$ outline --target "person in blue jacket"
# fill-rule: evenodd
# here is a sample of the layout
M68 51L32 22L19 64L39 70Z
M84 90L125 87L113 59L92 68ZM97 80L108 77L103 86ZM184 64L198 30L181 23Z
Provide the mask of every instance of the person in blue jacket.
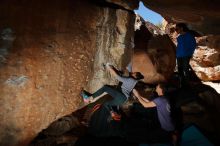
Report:
M190 64L189 66L190 59L192 56L195 50L196 46L196 42L195 38L190 32L186 24L184 23L177 23L176 26L175 30L179 35L177 38L177 43L176 56L177 60L178 72L180 76L181 85L185 84L183 83L188 83L189 79L189 74Z

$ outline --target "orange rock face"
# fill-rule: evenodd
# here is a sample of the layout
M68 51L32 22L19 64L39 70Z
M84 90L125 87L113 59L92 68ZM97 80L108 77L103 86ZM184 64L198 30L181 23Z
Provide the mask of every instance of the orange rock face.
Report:
M9 146L26 145L42 130L55 120L83 106L82 98L79 95L81 88L86 86L89 80L93 80L95 71L100 71L101 62L94 65L94 62L102 57L108 60L112 60L121 65L126 64L130 58L127 55L131 49L131 45L130 41L133 34L134 14L127 11L114 9L106 7L100 7L95 3L85 0L76 1L70 0L52 0L24 1L9 0L0 2L0 29L1 33L0 44L0 117L0 145ZM102 83L102 78L108 80L109 76L102 77L98 74L95 79ZM93 91L99 87L91 83ZM99 50L106 50L98 55ZM124 20L121 24L119 20Z
M94 40L96 39L95 27L96 19L91 20L89 16L94 16L100 15L94 11L98 9L90 6L88 9L88 2L76 2L66 1L61 3L58 1L44 1L28 2L22 1L18 3L15 1L1 2L0 9L1 17L6 18L1 20L1 28L9 27L13 30L16 37L12 46L8 49L8 53L0 69L1 76L0 91L1 116L0 137L1 145L25 145L41 130L54 120L78 108L82 103L79 93L82 87L87 83L90 70L89 66L93 64L92 60L95 50L95 44ZM79 11L83 12L86 7L89 15L83 15ZM81 8L82 4L85 7Z
M193 69L199 78L204 81L219 81L220 79L220 53L219 44L216 42L220 40L220 37L215 35L216 36L206 36L198 38L197 37L198 46L195 52L191 61L191 65Z

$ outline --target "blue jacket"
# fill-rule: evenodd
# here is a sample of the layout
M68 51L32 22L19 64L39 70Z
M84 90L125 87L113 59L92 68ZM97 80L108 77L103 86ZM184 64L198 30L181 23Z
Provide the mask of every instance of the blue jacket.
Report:
M177 37L177 44L176 57L191 57L193 54L195 50L196 46L196 41L194 37L188 32L184 33L186 34L182 34Z

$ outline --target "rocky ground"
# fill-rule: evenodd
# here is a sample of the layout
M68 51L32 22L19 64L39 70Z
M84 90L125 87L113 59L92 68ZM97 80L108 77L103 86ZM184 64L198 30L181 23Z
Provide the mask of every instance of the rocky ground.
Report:
M184 88L178 88L177 90L173 90L172 93L173 98L176 102L176 106L180 107L182 112L182 121L185 125L193 123L200 127L209 139L211 142L218 144L218 140L220 135L219 130L220 132L220 127L218 123L220 122L219 114L220 112L217 106L220 102L220 94L218 93L211 87L198 82L196 83L194 82L190 87ZM46 129L41 132L37 138L32 142L31 146L50 146L54 145L73 146L78 139L86 134L87 128L86 124L89 120L91 116L93 107L98 103L90 105L86 106L82 109L75 112L56 121L52 124ZM131 106L132 104L127 103L127 106L124 106L124 108ZM100 100L96 102L101 103L105 100L100 101ZM96 140L101 140L100 138ZM109 141L112 142L112 140Z

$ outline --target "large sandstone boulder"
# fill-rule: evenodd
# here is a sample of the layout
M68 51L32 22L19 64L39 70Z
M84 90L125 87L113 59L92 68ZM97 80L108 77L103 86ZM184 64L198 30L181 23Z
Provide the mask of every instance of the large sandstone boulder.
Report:
M152 24L148 22L144 22L143 19L138 18L137 16L136 22L136 26L140 26L140 28L135 31L135 36L134 41L135 43L134 54L132 58L132 69L135 73L137 71L142 73L145 76L144 81L148 83L156 83L162 81L166 81L172 74L174 70L175 66L175 46L171 40L168 35L163 35L163 32L157 28L157 27ZM142 25L139 25L140 21L142 21Z
M18 1L14 0L0 1L0 63L0 145L5 146L27 145L40 131L59 118L74 111L84 105L79 95L81 88L86 86L91 92L97 89L102 85L109 82L111 78L108 74L101 69L101 64L110 61L119 67L125 66L130 60L134 28L134 24L135 16L132 11L117 9L108 4L104 7L96 3L96 1L82 0L78 1L68 0L46 0L28 1L24 0Z
M144 81L148 83L156 83L162 81L166 81L173 73L175 66L175 49L173 44L169 38L168 36L164 35L165 36L160 36L154 37L149 40L149 45L144 48L144 50L142 50L138 49L134 51L134 55L132 59L132 68L134 72L138 71L142 73L144 76Z

